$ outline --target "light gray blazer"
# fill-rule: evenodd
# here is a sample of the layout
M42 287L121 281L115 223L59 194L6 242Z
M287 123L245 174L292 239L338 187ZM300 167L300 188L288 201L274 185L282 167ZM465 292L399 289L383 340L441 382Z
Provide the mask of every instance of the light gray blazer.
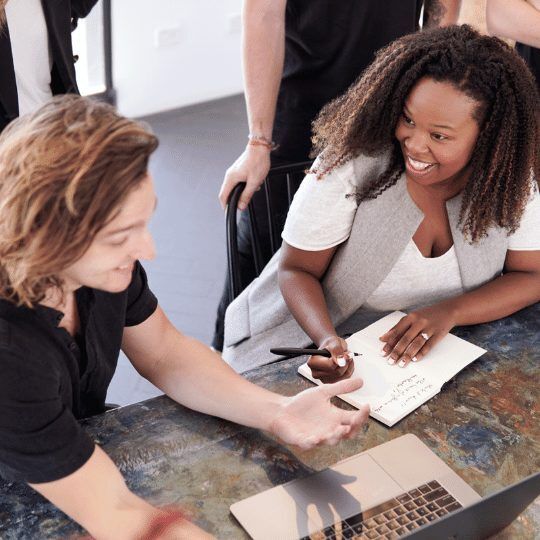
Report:
M337 327L352 317L377 288L393 267L423 219L423 214L409 196L404 173L396 184L372 200L363 201L359 206L354 219L350 236L338 249L322 281L322 286L332 322ZM272 347L287 346L304 347L313 342L295 320L286 305L278 285L278 265L280 254L278 250L261 274L228 307L225 318L224 358L236 371L241 372L263 365L277 358L268 351ZM464 289L471 290L491 281L502 272L507 250L508 240L506 230L494 227L486 237L474 244L468 243L459 229L458 224L462 198L459 194L446 202L447 210ZM359 186L380 172L384 157L374 159L362 157L356 159L354 165L355 181Z

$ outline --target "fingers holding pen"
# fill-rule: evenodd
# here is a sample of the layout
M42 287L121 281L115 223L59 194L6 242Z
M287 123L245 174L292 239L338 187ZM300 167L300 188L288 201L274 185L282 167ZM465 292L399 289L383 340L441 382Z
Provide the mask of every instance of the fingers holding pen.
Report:
M308 361L308 365L312 371L313 377L319 379L325 383L334 382L341 379L350 377L354 370L354 362L348 351L346 341L338 336L332 336L321 342L320 347L330 351L331 358L315 355L310 357Z

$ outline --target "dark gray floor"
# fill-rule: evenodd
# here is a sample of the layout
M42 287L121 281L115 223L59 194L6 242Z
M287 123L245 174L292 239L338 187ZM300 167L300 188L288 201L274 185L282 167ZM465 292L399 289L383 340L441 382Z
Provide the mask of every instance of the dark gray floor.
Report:
M150 169L154 177L158 199L158 206L150 226L156 243L157 259L144 263L151 287L168 316L181 331L209 344L212 336L215 313L224 280L226 260L224 216L217 198L225 170L242 150L246 143L247 125L244 101L241 95L143 118L150 125L160 140L160 145L151 162ZM117 371L109 389L107 401L124 405L159 394L158 390L138 376L125 357L121 357Z

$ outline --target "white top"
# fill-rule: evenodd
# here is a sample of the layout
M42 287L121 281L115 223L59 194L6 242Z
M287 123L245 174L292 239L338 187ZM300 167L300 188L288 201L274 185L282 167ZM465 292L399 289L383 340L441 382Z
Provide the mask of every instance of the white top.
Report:
M295 195L289 211L282 236L289 245L307 251L318 251L339 245L349 237L357 208L355 193L354 174L352 162L348 162L318 181L314 174L308 174ZM424 258L412 238L391 271L362 307L378 311L409 309L416 309L421 306L429 305L464 292L454 246L442 256L434 258ZM519 227L509 238L508 250L540 250L540 195L536 187L528 202Z
M447 298L457 296L464 293L459 266L454 246L441 256L432 258L424 257L412 239L411 239L395 265L379 286L365 302L363 308L374 311L414 310L427 305L431 305Z
M38 108L52 97L51 85L52 56L49 44L47 27L41 0L8 0L5 10L10 37L18 97L19 115L31 112Z
M352 160L319 180L311 173L305 177L295 195L288 213L282 236L289 245L307 251L318 251L339 245L349 237L358 205L355 196L357 188L354 182L354 174ZM534 188L517 231L509 237L508 250L540 250L540 195L537 188Z

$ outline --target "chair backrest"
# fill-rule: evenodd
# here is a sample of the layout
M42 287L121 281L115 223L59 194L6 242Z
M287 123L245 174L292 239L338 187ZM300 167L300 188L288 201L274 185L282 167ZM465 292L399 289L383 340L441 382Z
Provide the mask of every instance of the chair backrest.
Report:
M248 207L252 252L256 275L258 276L268 261L281 245L280 239L286 216L287 211L307 169L311 166L312 160L288 165L273 167L269 172L264 182L261 190L255 193ZM226 212L226 232L229 286L231 293L231 301L239 295L247 283L241 283L238 243L237 212L238 202L246 183L239 183L232 190L229 199Z

